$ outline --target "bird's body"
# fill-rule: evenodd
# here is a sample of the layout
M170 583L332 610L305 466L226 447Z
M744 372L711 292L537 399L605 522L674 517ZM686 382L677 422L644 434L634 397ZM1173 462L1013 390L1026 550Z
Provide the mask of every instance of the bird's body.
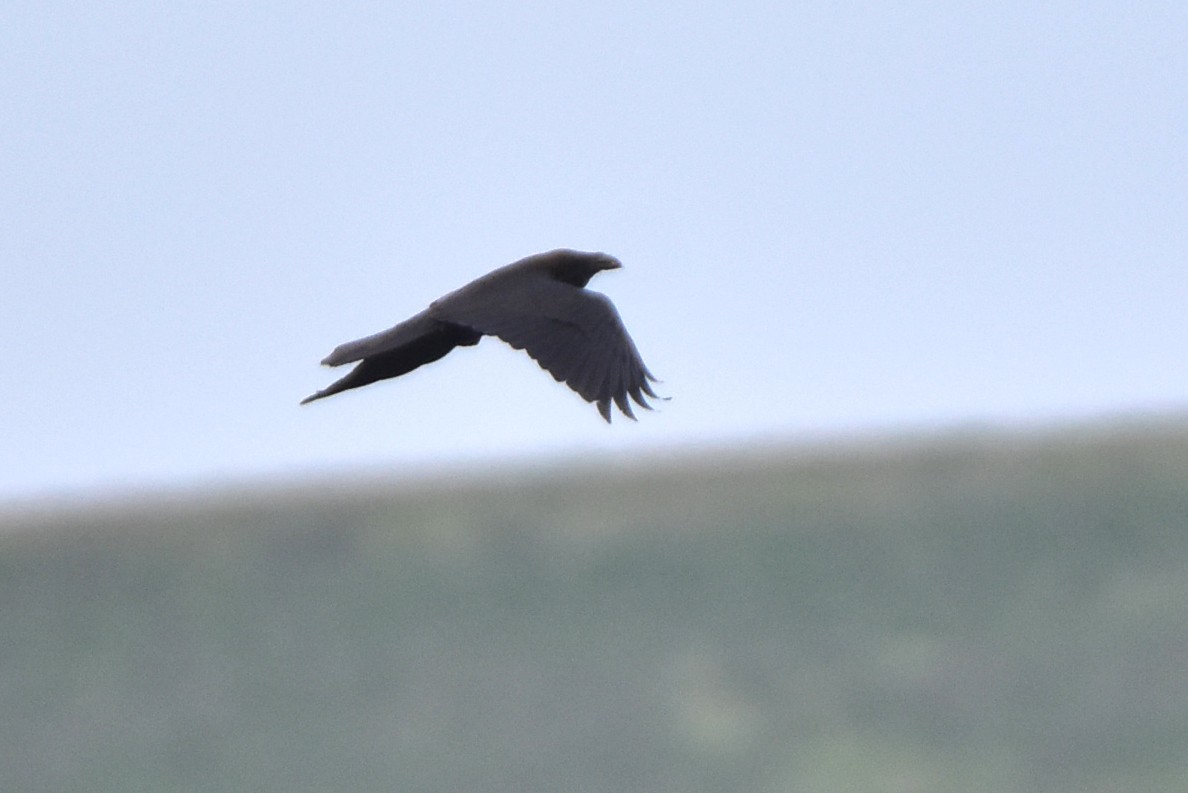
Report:
M338 346L322 363L331 366L358 362L354 369L344 377L303 400L302 404L347 390L404 374L426 363L438 360L456 347L476 345L483 335L495 335L515 348L525 350L540 366L588 401L596 404L601 415L609 422L612 401L626 416L634 418L628 397L649 410L644 395L656 398L648 383L655 380L642 361L613 304L604 296L583 288L597 272L622 266L617 259L605 254L558 250L531 256L498 269L432 302L427 309L384 332Z

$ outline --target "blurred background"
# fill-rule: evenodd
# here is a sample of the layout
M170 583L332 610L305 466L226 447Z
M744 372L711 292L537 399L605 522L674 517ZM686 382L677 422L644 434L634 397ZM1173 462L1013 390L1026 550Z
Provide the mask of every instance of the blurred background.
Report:
M1188 779L1188 371L1182 355L1188 289L1188 10L1182 4L984 3L663 5L207 3L196 6L7 2L0 15L0 336L6 352L0 420L0 786L16 790L1116 790L1181 790ZM612 297L669 403L613 426L519 353L490 339L403 378L299 409L297 401L334 378L316 363L338 343L383 329L493 267L555 246L608 251L626 264L590 285Z

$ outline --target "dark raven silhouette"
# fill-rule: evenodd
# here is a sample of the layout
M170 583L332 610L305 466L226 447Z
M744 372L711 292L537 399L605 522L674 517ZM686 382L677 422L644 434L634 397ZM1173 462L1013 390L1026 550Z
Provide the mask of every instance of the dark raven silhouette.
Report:
M635 419L628 396L643 408L651 409L643 395L657 398L648 383L657 379L648 371L611 301L603 295L583 288L599 271L620 268L622 263L610 255L561 249L528 257L498 269L431 303L428 309L381 333L341 345L321 362L331 367L359 361L351 373L303 400L303 404L347 390L408 373L419 366L440 359L457 346L475 346L484 334L498 337L516 349L523 349L559 382L563 381L586 401L595 403L602 417L610 423L612 400L627 417Z

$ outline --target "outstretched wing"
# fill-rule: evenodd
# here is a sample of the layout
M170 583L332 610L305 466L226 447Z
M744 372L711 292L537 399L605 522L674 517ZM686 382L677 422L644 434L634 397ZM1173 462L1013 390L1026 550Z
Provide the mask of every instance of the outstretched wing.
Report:
M651 409L643 395L656 397L648 382L656 380L647 369L612 303L603 295L547 278L521 279L513 288L483 291L472 295L461 291L435 303L431 309L434 316L449 322L467 326L480 333L496 336L515 348L524 350L558 381L563 382L587 401L595 403L604 419L609 422L611 401L628 417L635 419L628 397L642 407Z

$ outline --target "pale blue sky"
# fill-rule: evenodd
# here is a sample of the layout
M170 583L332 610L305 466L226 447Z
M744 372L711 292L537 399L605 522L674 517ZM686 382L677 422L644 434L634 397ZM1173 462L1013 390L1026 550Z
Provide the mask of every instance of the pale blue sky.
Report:
M589 453L631 457L711 442L1001 422L1029 422L1188 409L1188 365L1183 352L1188 301L1188 6L1182 2L573 4L8 2L0 8L0 335L4 347L0 420L0 500L364 469L395 472ZM296 402L334 377L316 363L337 343L385 328L489 268L558 246L609 251L626 265L590 284L613 298L670 401L655 413L612 425L522 356L489 339L405 378L301 408Z

